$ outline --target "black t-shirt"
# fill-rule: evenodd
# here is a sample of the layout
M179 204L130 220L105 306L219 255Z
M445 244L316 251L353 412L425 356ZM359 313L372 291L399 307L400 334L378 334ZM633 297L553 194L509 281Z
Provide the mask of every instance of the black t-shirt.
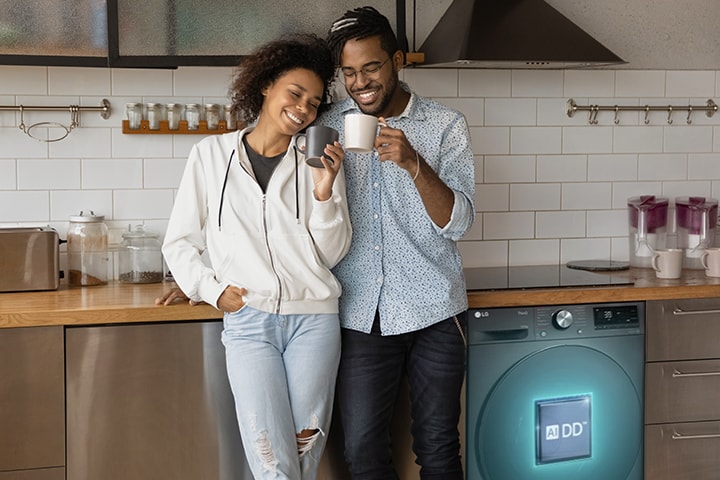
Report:
M243 137L243 144L246 150L257 181L264 193L266 189L273 172L284 156L285 152L273 157L266 157L259 154L252 149L247 141L246 137Z

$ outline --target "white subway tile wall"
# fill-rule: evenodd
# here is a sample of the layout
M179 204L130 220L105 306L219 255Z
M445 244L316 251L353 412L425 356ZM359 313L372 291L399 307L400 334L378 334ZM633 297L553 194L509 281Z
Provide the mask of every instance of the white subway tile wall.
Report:
M597 125L588 125L588 112L578 111L570 118L565 111L570 97L579 105L704 105L709 98L720 104L720 72L708 71L407 69L400 74L418 92L462 111L468 120L476 163L476 222L459 245L467 267L548 264L584 259L628 260L627 223L627 197L641 195L720 197L720 113L711 117L695 111L688 126L686 111L674 111L669 125L667 111L649 112L647 125L644 112L618 112L599 112ZM0 225L52 225L65 237L69 217L87 209L105 215L114 241L131 225L142 223L163 235L188 152L199 137L195 135L124 135L121 128L127 102L227 103L233 68L182 67L175 70L0 66L0 105L99 105L104 97L112 103L112 116L105 120L96 112L82 112L80 124L62 141L47 143L32 139L19 130L20 113L0 110ZM69 124L69 112L24 112L25 124L47 121ZM674 229L672 205L670 217L671 242Z

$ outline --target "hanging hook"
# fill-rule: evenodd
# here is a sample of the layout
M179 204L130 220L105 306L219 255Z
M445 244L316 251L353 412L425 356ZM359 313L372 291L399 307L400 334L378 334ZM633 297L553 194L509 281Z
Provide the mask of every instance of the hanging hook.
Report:
M70 124L68 130L71 130L79 126L79 105L70 105L69 107L71 119Z
M692 105L688 105L688 113L686 121L687 124L690 125L692 123L691 116L693 109Z
M668 114L667 121L668 125L671 125L673 122L672 118L671 118L673 110L673 109L672 105L668 105Z
M614 116L614 124L619 124L619 109L618 105L615 105L614 108L615 115Z
M25 134L26 130L26 126L24 122L24 109L23 105L19 105L20 118L19 129L23 131Z
M650 109L649 105L646 105L645 107L645 111L644 124L649 124L649 115Z
M592 125L597 125L598 123L598 119L597 119L599 111L599 105L595 105L593 106L591 105L589 117L588 122Z

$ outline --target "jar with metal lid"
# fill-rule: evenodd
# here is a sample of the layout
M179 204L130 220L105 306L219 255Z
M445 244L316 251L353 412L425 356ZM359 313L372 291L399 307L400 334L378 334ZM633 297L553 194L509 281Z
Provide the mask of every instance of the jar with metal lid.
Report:
M200 115L199 104L186 104L185 109L185 113L188 126L188 130L197 130L199 127Z
M169 103L165 105L166 109L166 113L168 124L168 130L179 130L179 123L181 115L181 105L174 103Z
M89 286L106 284L108 279L108 266L109 262L108 247L108 229L104 222L104 216L96 214L92 211L81 211L79 215L70 217L69 227L67 235L68 270L68 283L72 286Z
M135 130L140 128L141 121L143 116L143 107L142 103L126 103L126 116L128 121L128 125L129 129Z
M148 128L151 130L159 130L160 126L160 121L162 118L162 105L158 103L146 103L147 112Z
M122 234L123 240L118 254L119 258L119 281L125 283L157 283L163 281L163 263L161 249L161 244L158 234L147 232L141 224L134 229Z
M226 125L227 130L237 130L237 120L235 112L232 111L232 105L226 104L224 107L224 118Z
M220 117L220 105L216 104L205 104L205 115L207 127L208 130L217 130Z

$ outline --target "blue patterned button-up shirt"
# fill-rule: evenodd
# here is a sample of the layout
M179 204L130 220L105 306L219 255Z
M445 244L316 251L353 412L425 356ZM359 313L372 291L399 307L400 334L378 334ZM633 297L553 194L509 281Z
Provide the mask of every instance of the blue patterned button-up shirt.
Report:
M412 145L454 193L454 204L450 222L441 229L431 220L410 175L391 161L380 162L376 151L366 154L346 152L344 164L348 201L353 230L352 245L347 255L333 270L344 288L339 302L342 327L369 333L378 310L382 335L393 335L419 330L459 313L467 309L467 296L460 255L455 242L470 228L474 219L474 164L467 124L463 115L435 101L421 97L411 92L411 99L401 116L386 119L390 127L402 130ZM337 129L343 143L344 114L360 112L352 98L347 98L332 106L317 122ZM411 91L405 84L401 83L402 88Z

